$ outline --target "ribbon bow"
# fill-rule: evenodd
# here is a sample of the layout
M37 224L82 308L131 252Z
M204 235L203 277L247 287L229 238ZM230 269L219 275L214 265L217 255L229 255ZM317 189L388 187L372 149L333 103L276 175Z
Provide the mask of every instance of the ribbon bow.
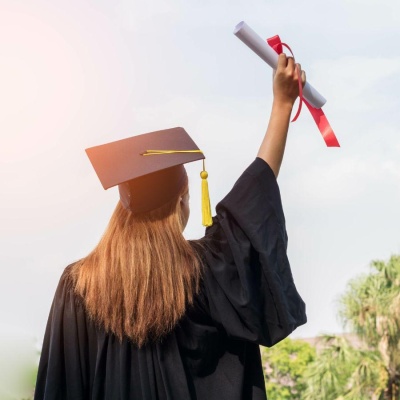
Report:
M299 78L299 97L300 99L298 109L295 116L291 122L296 121L301 111L303 102L306 105L310 112L325 142L328 147L341 147L325 115L321 108L315 108L308 102L304 99L303 95L301 79L301 71L298 70ZM279 54L281 54L283 50L283 47L286 47L294 58L293 52L287 44L281 42L281 38L277 35L268 39L267 38L267 43Z

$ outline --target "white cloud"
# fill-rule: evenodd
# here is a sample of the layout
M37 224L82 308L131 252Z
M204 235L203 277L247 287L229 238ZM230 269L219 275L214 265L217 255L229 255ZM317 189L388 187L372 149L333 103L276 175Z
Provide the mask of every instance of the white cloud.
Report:
M311 74L313 78L329 95L330 102L334 102L333 109L365 113L372 112L376 112L380 109L384 109L391 105L391 109L400 102L397 93L388 92L384 85L385 82L393 77L397 77L400 73L400 57L395 56L391 58L373 57L347 56L342 58L316 61L313 65Z

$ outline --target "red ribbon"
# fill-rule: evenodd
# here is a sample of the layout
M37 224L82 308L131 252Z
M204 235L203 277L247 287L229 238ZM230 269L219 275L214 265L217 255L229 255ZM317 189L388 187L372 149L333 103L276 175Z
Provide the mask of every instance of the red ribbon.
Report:
M321 108L315 108L308 102L304 99L303 94L301 79L301 72L298 68L299 82L299 97L300 99L298 109L295 116L291 122L296 121L301 111L303 102L307 106L325 142L328 147L341 147L325 115ZM277 35L268 39L267 38L267 43L279 54L281 54L283 50L283 47L285 47L289 50L293 57L293 52L287 44L281 42L281 38Z

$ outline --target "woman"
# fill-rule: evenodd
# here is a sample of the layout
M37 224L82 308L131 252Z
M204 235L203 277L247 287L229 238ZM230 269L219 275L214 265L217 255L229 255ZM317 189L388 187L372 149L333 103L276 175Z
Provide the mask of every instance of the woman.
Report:
M189 216L189 200L187 178L182 163L204 157L181 128L141 136L99 147L88 154L105 188L118 184L121 199L99 244L86 258L66 268L58 286L50 313L42 351L35 395L36 400L66 399L70 400L91 399L124 400L129 399L209 399L266 399L259 345L271 346L286 337L298 326L306 322L305 307L295 288L286 254L287 239L283 212L276 180L283 156L291 110L298 93L298 68L293 59L281 53L274 79L274 101L269 125L256 159L241 176L231 191L216 207L217 214L203 239L195 242L187 242L181 235ZM302 71L302 84L306 78ZM139 154L137 148L145 146Z

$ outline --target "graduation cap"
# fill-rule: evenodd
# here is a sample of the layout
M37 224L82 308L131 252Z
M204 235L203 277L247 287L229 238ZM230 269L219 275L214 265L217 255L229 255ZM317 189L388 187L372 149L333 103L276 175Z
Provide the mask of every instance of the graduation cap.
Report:
M204 163L205 156L182 127L169 129L147 133L86 149L87 154L104 189L118 185L122 205L134 213L140 213L156 209L172 200L181 190L187 181L187 175L183 164L203 159L203 170L200 175L202 179L202 205L203 225L208 226L212 225L211 211L207 180L208 174L205 170Z

